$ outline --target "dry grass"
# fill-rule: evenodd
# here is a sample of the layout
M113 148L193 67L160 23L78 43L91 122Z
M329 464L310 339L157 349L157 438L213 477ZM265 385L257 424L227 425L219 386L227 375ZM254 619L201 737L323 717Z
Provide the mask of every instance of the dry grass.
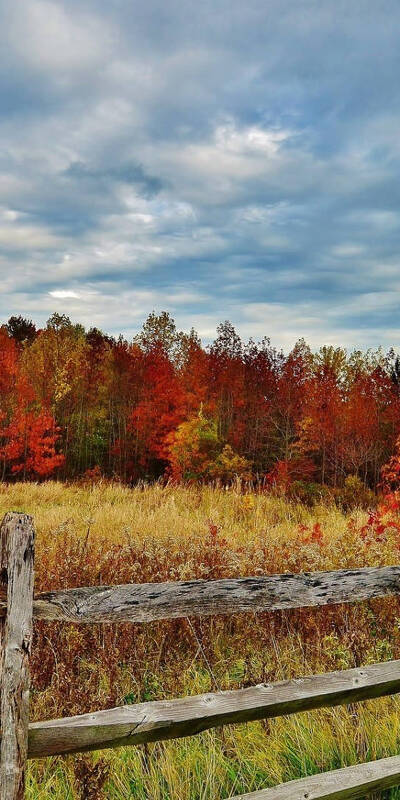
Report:
M92 584L215 577L398 563L397 539L390 531L384 542L363 539L360 532L367 515L359 511L347 516L334 507L319 506L311 511L278 498L202 488L155 487L130 489L115 485L83 487L50 483L41 485L21 484L0 487L1 512L16 508L34 514L37 528L36 590ZM144 625L74 626L42 623L36 627L32 665L32 718L43 718L105 708L117 704L212 690L214 679L220 688L237 687L254 683L400 657L400 605L394 599L347 607L194 620L195 636L187 620ZM197 738L76 758L46 760L31 764L27 796L35 800L78 798L213 800L323 769L400 752L399 702L393 697L345 708L325 710L203 734ZM322 528L322 541L312 540L311 531L317 521Z

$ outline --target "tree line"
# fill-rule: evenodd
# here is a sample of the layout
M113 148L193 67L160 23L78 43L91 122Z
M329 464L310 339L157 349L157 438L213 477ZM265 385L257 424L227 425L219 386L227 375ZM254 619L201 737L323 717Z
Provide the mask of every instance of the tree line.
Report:
M378 488L382 467L393 455L400 430L400 361L394 351L352 351L330 346L314 352L300 339L288 354L272 346L269 339L243 342L230 321L219 325L215 341L205 348L195 331L180 332L168 312L150 314L139 333L132 341L108 336L94 327L87 332L82 325L72 323L66 315L53 314L43 329L37 329L31 320L13 316L0 329L0 466L2 479L43 479L54 475L66 480L96 473L129 482L167 477L178 481L229 481L236 477L284 485L295 481L341 487L348 476L357 476L367 487Z

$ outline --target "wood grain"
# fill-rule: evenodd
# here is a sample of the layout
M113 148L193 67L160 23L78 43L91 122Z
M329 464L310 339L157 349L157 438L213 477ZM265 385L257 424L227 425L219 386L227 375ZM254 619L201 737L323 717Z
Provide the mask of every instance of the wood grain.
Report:
M193 735L205 730L232 723L243 722L289 714L320 707L337 705L400 692L400 660L350 670L334 672L271 684L264 684L240 690L201 695L173 700L130 705L99 712L45 722L32 723L29 727L29 757L36 757L137 744Z
M311 776L306 778L292 781L270 788L236 796L229 800L355 800L371 793L381 791L400 784L400 756L395 756L376 761L365 763Z
M32 632L32 610L34 567L34 543L35 535L32 517L13 511L5 516L0 529L0 574L2 583L7 586L7 614L3 631L1 668L1 722L2 728L0 774L0 797L4 800L22 800L24 796L25 772L28 744L29 700L29 660Z
M347 603L400 593L400 566L395 566L297 574L288 574L208 581L204 580L162 583L133 584L60 590L44 593L35 598L33 610L35 619L64 621L78 623L146 622L195 615L231 614L242 612L256 612L320 606L338 603Z

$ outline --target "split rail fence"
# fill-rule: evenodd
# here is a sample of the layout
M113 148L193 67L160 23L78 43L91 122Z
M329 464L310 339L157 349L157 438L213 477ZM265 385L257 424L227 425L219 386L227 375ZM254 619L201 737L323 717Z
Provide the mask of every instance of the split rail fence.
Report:
M5 516L0 529L0 585L4 592L0 601L1 653L1 709L0 800L23 800L26 759L145 743L188 736L223 725L269 718L327 706L345 704L400 692L400 660L247 688L156 702L150 702L50 721L29 723L29 660L33 619L86 623L144 622L188 616L268 611L361 601L400 593L400 566L220 580L78 588L45 593L33 598L35 532L32 517L14 511ZM337 800L356 798L400 784L400 755L308 777L236 797L231 800Z

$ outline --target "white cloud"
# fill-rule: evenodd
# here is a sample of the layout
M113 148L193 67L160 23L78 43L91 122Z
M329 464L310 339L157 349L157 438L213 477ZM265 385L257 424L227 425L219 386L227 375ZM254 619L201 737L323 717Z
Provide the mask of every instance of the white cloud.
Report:
M232 120L227 123L216 128L214 136L216 145L219 150L223 152L229 152L237 154L262 154L268 156L273 156L278 152L281 144L290 137L290 131L269 129L263 129L256 125L240 128Z
M350 243L343 244L337 245L332 248L332 254L339 257L348 258L358 257L365 252L365 248L359 245Z
M69 78L74 71L81 72L89 67L93 68L106 60L110 50L110 32L98 18L75 10L73 14L60 3L47 0L18 0L13 6L10 18L8 43L12 45L19 58L31 67L41 72L51 70L61 73L68 71Z
M77 299L81 296L74 291L70 290L54 290L49 292L50 296L56 299L66 299L73 298Z
M40 226L28 225L0 225L0 247L2 246L8 250L13 251L38 250L45 250L56 247L60 242L59 238L50 231Z

